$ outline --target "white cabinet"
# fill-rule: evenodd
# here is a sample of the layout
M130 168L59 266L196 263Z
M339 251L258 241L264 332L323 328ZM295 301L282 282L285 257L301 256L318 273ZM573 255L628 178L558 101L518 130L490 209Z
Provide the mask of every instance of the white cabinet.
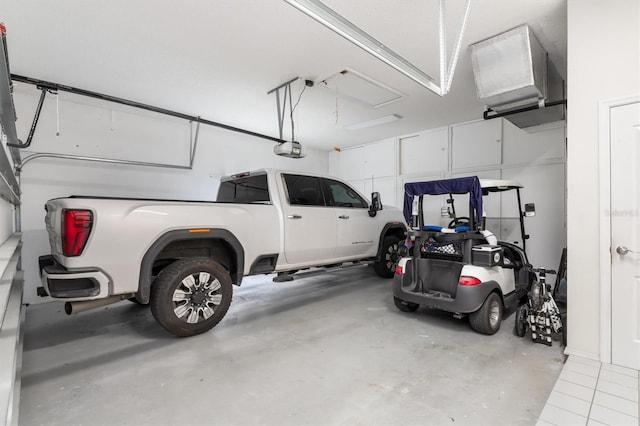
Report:
M397 172L396 139L388 139L380 142L373 143L363 146L352 148L342 150L339 154L339 176L346 180L356 180L377 177L388 177L395 176Z
M502 119L495 119L452 126L452 141L451 145L452 153L452 169L459 169L500 165L502 160Z
M344 179L349 181L363 179L366 177L364 171L364 155L363 155L365 147L355 147L357 148L343 149L339 154L339 176Z
M365 168L365 177L395 177L397 173L396 139L394 138L371 144L365 146L364 154Z
M380 192L384 203L402 208L404 196L404 183L474 175L482 179L503 179L514 180L524 185L522 192L522 203L536 203L537 216L526 219L526 229L531 238L526 242L531 263L537 266L556 267L562 250L566 243L565 170L565 134L562 126L530 134L501 119L470 122L424 131L397 139L390 139L330 154L330 163L333 173L349 181L368 198L373 190ZM510 191L485 197L484 208L488 227L502 241L522 243L515 193ZM425 206L425 223L447 225L450 219L440 217L440 207L448 207L446 196L428 197ZM457 216L468 216L468 196L454 196Z
M340 153L337 151L330 151L328 154L328 167L329 175L337 177L341 176L340 173L340 157L339 159Z
M556 128L534 133L530 133L518 128L505 119L503 126L503 160L504 164L528 164L544 160L557 159L563 160L565 156L565 127L562 125Z
M418 135L406 137L399 140L400 160L400 174L407 175L428 174L446 171L448 168L448 127L444 127L418 133Z
M374 178L365 180L365 194L369 199L372 191L380 192L381 199L383 204L392 206L401 207L397 205L397 181L395 177L388 177L386 178Z
M545 165L520 168L503 169L503 178L520 182L524 187L521 191L522 204L529 203L535 203L536 209L536 215L525 219L526 231L531 237L527 242L527 250L530 262L536 266L542 266L555 269L558 265L562 249L566 244L566 228L565 221L566 217L565 198L565 169L564 164L551 164ZM512 234L516 240L520 240L517 217L516 200L515 194L504 193L502 203L503 207L502 211L505 218L513 218L511 225ZM510 232L508 219L503 219L503 235Z
M396 177L387 177L383 178L373 178L358 180L351 180L347 182L360 192L370 201L371 193L375 191L380 193L383 204L398 207L398 199L397 190L398 186Z

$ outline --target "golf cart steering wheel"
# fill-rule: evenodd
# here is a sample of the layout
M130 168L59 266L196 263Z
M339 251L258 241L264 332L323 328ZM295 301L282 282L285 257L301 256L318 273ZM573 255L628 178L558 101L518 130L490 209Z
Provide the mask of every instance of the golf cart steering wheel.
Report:
M454 229L459 226L469 226L470 224L470 219L467 217L457 217L450 221L447 228Z

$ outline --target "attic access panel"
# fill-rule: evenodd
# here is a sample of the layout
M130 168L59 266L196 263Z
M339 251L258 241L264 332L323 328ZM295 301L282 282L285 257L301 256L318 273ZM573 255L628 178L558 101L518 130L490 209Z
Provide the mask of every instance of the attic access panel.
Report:
M363 103L372 107L377 108L403 99L405 95L398 91L388 86L349 68L345 68L337 73L321 81L319 86L329 89L339 97L343 97Z

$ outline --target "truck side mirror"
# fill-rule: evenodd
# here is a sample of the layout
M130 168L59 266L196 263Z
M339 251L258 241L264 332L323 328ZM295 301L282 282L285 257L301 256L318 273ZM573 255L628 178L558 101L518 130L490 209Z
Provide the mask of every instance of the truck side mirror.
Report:
M371 204L369 209L369 213L370 217L372 217L376 216L377 212L378 211L383 209L383 207L381 201L379 192L372 192L371 197Z
M536 212L535 211L535 204L533 203L526 203L525 206L524 216L527 217L531 217L535 216Z

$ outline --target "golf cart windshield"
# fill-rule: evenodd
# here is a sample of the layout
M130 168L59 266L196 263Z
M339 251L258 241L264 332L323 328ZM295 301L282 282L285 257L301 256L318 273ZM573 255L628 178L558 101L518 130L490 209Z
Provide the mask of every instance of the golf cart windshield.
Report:
M404 207L403 212L406 222L411 223L412 206L415 196L430 195L459 194L464 194L468 193L470 196L470 204L476 214L474 218L476 223L482 223L482 216L483 212L482 201L482 189L480 181L477 176L472 177L466 177L424 182L405 183Z

